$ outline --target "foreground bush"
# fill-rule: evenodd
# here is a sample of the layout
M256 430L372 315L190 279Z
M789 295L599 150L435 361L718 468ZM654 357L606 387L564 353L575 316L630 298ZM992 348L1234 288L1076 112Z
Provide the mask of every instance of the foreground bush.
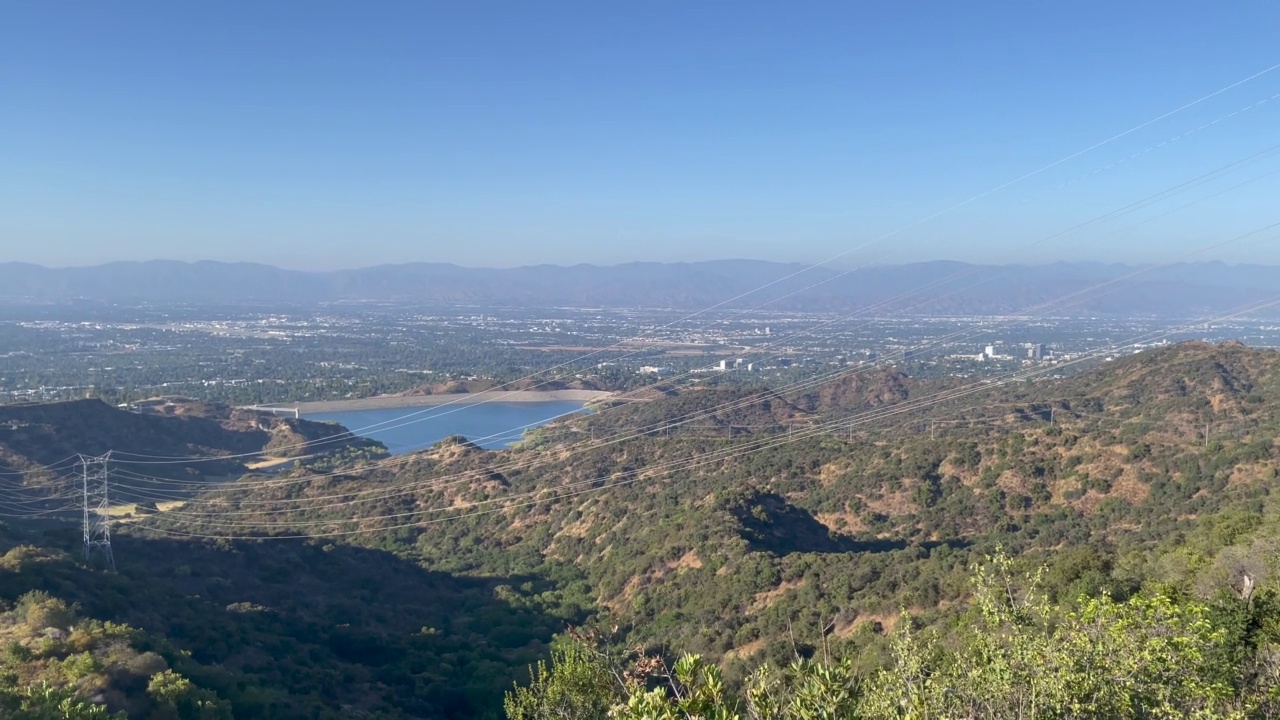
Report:
M1121 602L1105 597L1083 598L1072 608L1053 606L1039 590L1040 574L1018 577L1002 554L974 571L972 604L953 632L920 631L906 618L893 639L890 665L860 676L849 661L797 661L784 669L765 666L754 671L739 694L727 691L719 668L691 654L670 665L642 655L623 662L582 634L563 639L556 645L552 668L536 668L532 684L509 692L506 705L511 720L614 718L621 720L791 720L977 718L1005 719L1132 718L1264 718L1277 716L1277 658L1270 633L1277 616L1273 594L1208 604L1157 590Z

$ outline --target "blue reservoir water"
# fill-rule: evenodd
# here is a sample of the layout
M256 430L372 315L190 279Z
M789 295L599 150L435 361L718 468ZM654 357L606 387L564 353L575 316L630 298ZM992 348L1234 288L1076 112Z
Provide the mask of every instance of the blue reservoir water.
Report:
M461 435L485 449L501 449L521 440L525 429L539 426L563 415L584 411L584 403L567 401L518 403L491 403L429 407L364 410L324 413L306 413L304 419L337 422L358 435L382 442L393 455L427 448L448 436Z

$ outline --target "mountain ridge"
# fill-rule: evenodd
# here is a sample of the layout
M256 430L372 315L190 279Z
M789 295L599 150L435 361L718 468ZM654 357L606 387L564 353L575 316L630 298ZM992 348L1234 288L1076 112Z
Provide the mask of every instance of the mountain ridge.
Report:
M0 303L131 302L324 302L369 301L516 306L689 308L759 308L780 311L844 311L873 307L887 313L933 314L1015 314L1073 293L1083 293L1072 304L1061 306L1061 312L1127 315L1185 316L1229 311L1267 299L1280 281L1280 266L1211 262L1145 266L1088 262L986 265L944 260L841 270L803 264L736 259L698 262L633 262L616 265L539 265L510 268L471 268L448 263L420 262L329 271L303 271L250 262L127 261L91 266L52 268L20 262L0 263Z

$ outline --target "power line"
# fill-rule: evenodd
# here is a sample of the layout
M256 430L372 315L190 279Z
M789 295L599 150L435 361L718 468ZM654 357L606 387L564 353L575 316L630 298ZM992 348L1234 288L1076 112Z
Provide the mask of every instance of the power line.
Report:
M353 493L342 493L335 495L289 500L284 502L314 502L324 499L345 499L327 507L338 506L352 502L373 502L416 491L413 485L386 490L374 491L373 495L350 500ZM655 424L649 431L665 427L682 427L699 418L704 418L714 413L756 402L759 397L748 397L741 400L693 413L673 421L668 419ZM1078 297L1090 291L1116 286L1142 273L1157 269L1162 266L1149 266L1124 276L1107 281L1086 290L1069 294L1031 309L1036 311L1051 307L1065 300ZM322 475L313 475L301 478L267 481L250 485L237 483L221 489L233 490L255 487L283 487L289 485L314 482L322 478L350 474L348 470ZM514 468L521 469L517 460L509 464L455 475L456 482L441 484L440 480L447 480L450 476L433 479L432 484L436 487L455 484L482 477L490 471L502 472ZM847 370L839 370L785 386L771 391L775 393L815 386L842 375L851 373ZM646 433L642 432L607 438L587 449L592 449L625 441ZM1207 246L1215 247L1263 232L1280 224L1279 222ZM403 459L376 464L361 470L368 470L411 462L412 456L402 456ZM248 501L254 504L273 504L278 506L280 502L262 501ZM270 514L265 511L249 514ZM148 478L152 480L162 480L158 478Z
M1143 124L1111 138L1098 144L1067 157L1042 169L1029 174L1010 182L996 188L980 196L976 196L961 204L966 204L986 195L988 195L1018 182L1022 180L1044 171L1051 167L1055 166L1080 155L1102 146L1103 145L1124 136L1153 123L1163 119L1175 113L1199 103L1221 93L1255 78L1266 73L1271 71L1280 66L1280 65L1276 65L1239 82L1229 86L1209 95L1203 97L1193 102L1176 109ZM804 270L799 271L787 277L762 286L739 297L744 297L759 291L759 290L772 285L776 284L781 281L807 271L813 268L821 266L826 263L820 263ZM203 460L207 460L211 461L216 460L221 460L228 459L228 456L219 456L221 457L198 458L196 459ZM951 210L948 209L929 217L917 222L916 225L920 222L925 222L939 215L944 214ZM734 300L739 298L735 298L725 301L719 305L713 306L707 309L709 310L721 306ZM693 317L697 315L707 311L707 310L703 310L688 316L683 319L688 319L689 317ZM563 366L562 364L561 366L557 366L541 372L545 373ZM852 252L852 250L847 252L840 255L848 254L848 252ZM954 209L960 205L958 205L950 209ZM20 473L11 473L14 474L22 474ZM312 478L308 478L307 481L308 481ZM597 352L592 354L598 354ZM588 355L583 357L589 357ZM428 412L427 410L422 412ZM830 262L831 260L825 261ZM837 258L832 258L833 260ZM617 344L620 345L621 343Z
M856 418L852 421L845 419L811 428L809 432L804 433L806 438L822 432L826 432L829 428L834 429L841 425L847 426L851 430L854 424L861 424L865 422L892 415L907 412L954 398L957 394L952 393L948 397L936 397L922 404L917 401L887 408L885 412L867 413L876 417ZM1280 301L1272 301L1252 306L1248 306L1234 313L1205 321L1199 321L1186 326L1183 329L1204 325L1256 311L1275 304ZM688 461L681 461L681 463L693 467L704 465L719 458L715 457L725 452L741 452L744 448L738 447L707 454L702 458L694 458ZM639 477L610 484L606 482L619 476L616 474L607 478L601 478L594 481L586 481L593 485L594 489L602 489L619 485L625 485L640 479ZM475 514L485 514L493 511L485 511L478 513L470 513L427 521L420 521L395 527L418 526ZM471 507L536 495L541 495L547 491L542 490L534 493L527 493L520 496L510 497L498 500L464 504L465 507ZM244 527L263 528L317 524L322 523L290 523L263 524L261 523L245 524ZM413 515L417 513L403 513L391 516L357 518L361 521L380 520ZM974 384L962 394L971 394L991 385L990 383L984 382ZM1111 346L1097 350L1094 354L1112 352L1120 345L1112 344ZM315 533L311 535L345 535L363 531L344 532ZM581 494L579 491L574 493L554 495L550 500ZM204 518L207 523L211 516L208 512L204 514L191 514L195 516ZM154 528L159 531L172 534L185 535L190 534ZM752 448L758 450L777 445L777 442ZM1174 328L1164 332L1164 336L1178 332L1180 328ZM226 516L233 516L246 513L227 512L218 514ZM322 524L330 524L337 522L350 522L355 520L348 521L334 520L326 521ZM534 504L546 500L545 497L523 505ZM645 471L662 470L662 466L655 468L645 468ZM1149 336L1147 339L1139 338L1133 342L1151 341ZM352 502L334 504L338 506L356 504ZM455 509L460 506L456 506L452 508L439 508L434 511ZM793 437L787 437L783 444L793 441ZM1081 357L1072 362L1080 362L1089 358ZM669 473L679 468L677 467L666 468ZM1008 382L1015 378L1004 378L1001 383ZM770 438L766 438L760 442L769 443ZM575 483L569 487L580 485L583 483ZM429 508L421 512L433 512ZM231 536L208 536L212 537L233 537ZM1012 373L1016 375L1029 373ZM234 525L242 525L242 523L234 523ZM388 528L378 528L383 531ZM259 536L243 536L247 537L261 537ZM940 395L948 395L946 392ZM278 538L282 536L271 536Z
M290 539L350 535L368 532L420 526L571 497L588 492L629 485L656 471L664 474L699 467L747 452L757 452L828 432L918 410L944 401L972 395L992 386L983 382L916 401L911 401L867 413L867 417L838 420L814 426L794 435L772 436L691 458L580 481L558 488L546 488L507 497L456 504L447 508L431 508L387 515L344 519L266 523L223 522L222 526L264 529L312 526L399 519L432 513L506 503L497 509L449 516L391 526L348 531L319 532L294 535L204 535L159 528L148 528L171 534L198 537L236 539ZM1137 345L1184 330L1254 312L1280 303L1280 295L1268 301L1246 306L1230 314L1140 336L1124 344L1117 343L1095 350L1093 356L1114 352L1121 347ZM217 523L216 516L235 517L237 512L179 513L202 518L204 523ZM1003 383L1045 373L1049 369L1034 369L1030 371L1014 372L1001 379ZM357 504L352 501L322 507L341 507ZM587 489L565 493L564 488L578 488L586 485ZM529 502L511 505L509 501L529 498ZM1082 357L1071 362L1078 363L1092 358Z
M110 505L109 492L110 474L109 465L111 452L94 457L81 456L83 487L83 527L84 559L87 564L92 564L95 556L101 556L106 569L111 572L115 572L116 566L111 544L110 525Z
M1280 149L1280 144L1274 144L1190 179L1068 228L1032 242L1031 246L1064 236L1082 228L1133 212L1173 195L1204 184L1275 153ZM1043 310L1068 300L1127 280L1273 228L1277 223L1203 247L1161 264L1142 267L1130 273L1020 311L1020 315ZM448 411L412 420L405 420L453 403L447 403L370 426L393 424L377 432L384 432L427 420L436 419L474 405L464 405ZM186 462L202 462L239 457L235 456L201 457L192 456L187 458L174 457L121 461L133 465L178 464ZM936 281L914 291L905 293L876 305L885 306L897 302L925 290L976 274L977 270L972 269L940 281ZM840 318L836 318L770 343L766 347L812 333L816 330L865 312L865 308ZM970 285L954 290L940 297L922 301L913 307L942 299L1013 273L1012 268ZM927 342L912 349L916 351L977 331L972 328L965 328ZM325 439L311 445L347 440L349 436L366 429L358 429ZM480 439L481 441L505 436L513 431L509 429ZM533 422L515 429L537 426L543 422ZM1246 182L1227 189L1223 192L1243 186ZM258 453L246 453L241 456L252 456ZM990 329L990 324L980 329Z
M1116 141L1278 69L1278 63L1089 146L1025 174L881 235L820 262L816 263L658 327L664 329L722 307L845 257L852 253L891 238L905 231L938 218ZM503 391L478 403L466 403L461 400L452 400L441 405L363 428L349 431L341 437L356 436L373 428L444 407L462 404L466 406L498 401L516 391ZM622 346L639 338L631 338L525 376L513 382L530 380ZM781 299L776 298L761 305L737 313L734 317L760 309ZM192 458L185 462L204 462L237 457L233 455L220 458ZM788 294L784 298L811 289L834 279L829 278L819 283ZM456 410L429 416L433 418L456 412ZM834 277L840 277L854 271L848 269ZM541 387L552 380L546 380L534 387ZM337 442L336 437L325 442ZM634 355L637 350L622 356ZM239 455L247 457L253 453Z

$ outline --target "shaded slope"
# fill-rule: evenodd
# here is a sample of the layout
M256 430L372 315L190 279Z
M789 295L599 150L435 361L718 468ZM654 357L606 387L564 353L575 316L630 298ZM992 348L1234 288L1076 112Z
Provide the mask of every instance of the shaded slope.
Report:
M0 600L10 603L34 589L78 607L81 616L130 625L144 634L134 641L139 650L157 652L168 665L229 703L236 717L307 718L390 717L419 718L499 718L501 692L524 675L522 667L540 657L551 634L576 618L573 614L548 616L541 605L518 601L513 587L532 581L531 590L542 590L542 582L531 578L464 578L425 570L385 552L341 545L224 543L218 545L124 535L116 539L119 575L88 571L73 560L73 534L34 536L0 529ZM142 685L117 684L106 699L118 708L141 704L146 698L145 674ZM67 681L60 674L46 677L56 685Z
M169 408L165 414L135 413L112 407L97 399L36 404L0 406L0 470L8 471L55 463L75 454L98 455L114 450L124 457L176 458L195 456L222 456L277 451L286 456L307 454L307 444L344 435L346 430L339 425L287 418L214 404L186 403ZM211 464L213 471L227 473L244 469L239 459ZM361 438L325 445L333 448L345 444L370 444Z

